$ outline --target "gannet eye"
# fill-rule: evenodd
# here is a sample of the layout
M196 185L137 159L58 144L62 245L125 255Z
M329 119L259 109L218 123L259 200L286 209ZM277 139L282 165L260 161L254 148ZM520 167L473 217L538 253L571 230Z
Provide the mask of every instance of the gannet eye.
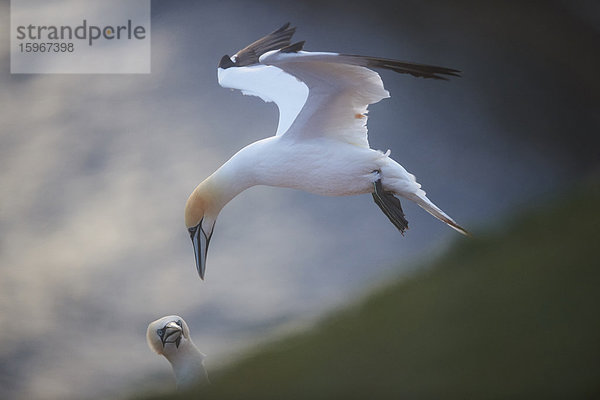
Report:
M180 320L176 321L177 322L175 323L181 327L182 327L182 322L183 321Z
M164 330L163 329L159 329L156 331L159 336L162 337L164 333Z

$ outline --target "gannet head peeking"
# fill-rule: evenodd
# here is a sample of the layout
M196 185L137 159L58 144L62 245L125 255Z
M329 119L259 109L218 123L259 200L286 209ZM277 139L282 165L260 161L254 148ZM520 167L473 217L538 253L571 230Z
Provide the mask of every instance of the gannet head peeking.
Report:
M178 389L184 388L197 383L209 381L203 363L205 355L199 351L191 340L188 326L182 318L176 315L169 315L161 318L149 324L147 331L147 341L150 348L156 353L164 356L171 363L175 376Z

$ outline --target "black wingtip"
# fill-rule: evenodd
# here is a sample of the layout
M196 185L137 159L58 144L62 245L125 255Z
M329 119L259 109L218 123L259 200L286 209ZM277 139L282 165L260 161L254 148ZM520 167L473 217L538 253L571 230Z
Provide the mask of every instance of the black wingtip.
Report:
M290 22L286 22L285 24L280 27L280 28L273 32L274 33L279 33L285 30L290 26ZM296 28L291 28L294 29Z
M224 55L221 59L218 65L218 68L226 69L235 66L235 64L228 55Z
M442 80L448 80L448 77L460 77L460 71L455 69L424 64L415 63L383 58L373 57L362 57L366 62L366 66L373 68L381 68L391 70L398 73L405 73L417 77L428 78ZM349 56L352 57L361 57L359 56Z
M297 53L297 52L302 50L305 43L305 41L301 41L282 48L280 51L282 53Z
M290 45L291 39L295 32L296 28L290 26L289 22L283 25L278 29L252 43L236 53L236 60L235 65L239 67L257 64L260 56L269 51L275 50L279 50Z

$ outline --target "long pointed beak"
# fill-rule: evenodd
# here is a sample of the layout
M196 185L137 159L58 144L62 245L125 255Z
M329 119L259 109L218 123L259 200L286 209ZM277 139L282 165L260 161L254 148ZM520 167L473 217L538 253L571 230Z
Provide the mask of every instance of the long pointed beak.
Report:
M189 229L190 234L194 249L197 270L199 275L202 280L204 280L205 271L206 267L206 260L208 248L212 234L212 230L209 236L204 231L202 227L202 220L197 226Z

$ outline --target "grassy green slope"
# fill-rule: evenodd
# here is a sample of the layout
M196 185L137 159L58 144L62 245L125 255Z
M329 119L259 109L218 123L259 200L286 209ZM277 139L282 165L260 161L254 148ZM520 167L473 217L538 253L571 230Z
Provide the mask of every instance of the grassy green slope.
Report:
M600 395L600 215L597 210L600 200L600 187L574 193L571 198L509 222L503 231L487 237L463 241L424 272L393 284L373 294L356 306L328 318L309 331L270 344L213 378L213 384L192 394L191 398L213 399L386 398L426 399L509 398L591 398Z

